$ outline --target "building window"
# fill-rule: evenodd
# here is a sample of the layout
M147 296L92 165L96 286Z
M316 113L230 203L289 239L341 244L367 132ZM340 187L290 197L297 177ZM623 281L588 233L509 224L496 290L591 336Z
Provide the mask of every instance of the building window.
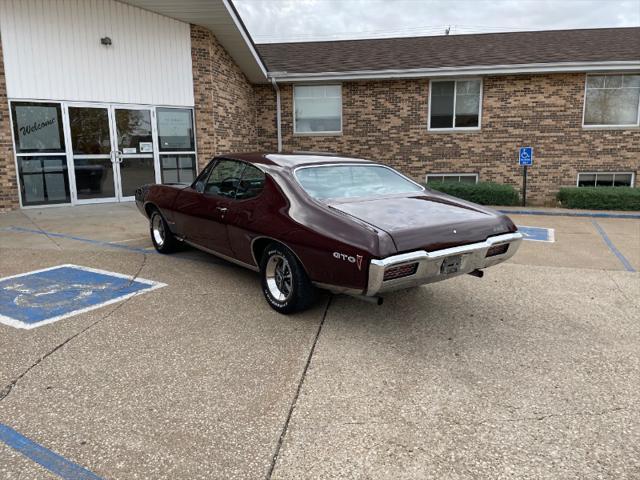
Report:
M616 75L588 75L586 79L585 102L583 126L635 126L639 125L640 95L640 74L620 74Z
M478 79L461 80L431 81L430 85L428 130L478 130L480 126L482 95L482 81Z
M161 161L162 183L177 183L190 184L194 181L195 175L195 155L171 154L163 154L161 157Z
M445 182L466 183L474 183L474 184L478 182L478 174L473 173L471 174L450 174L427 174L426 179L426 184L441 183Z
M70 193L67 162L63 130L61 104L57 103L23 102L11 102L11 110L21 199L24 206L65 203L70 203Z
M622 172L624 173L616 172L615 173L609 172L599 172L595 173L578 173L577 186L582 187L613 187L611 186L633 187L634 183L634 174L630 172Z
M20 179L22 202L24 206L62 203L70 203L70 197L66 156L21 156L17 159Z
M309 134L330 134L341 133L342 129L342 108L341 85L315 85L313 86L294 86L294 133Z
M180 183L191 184L196 176L196 161L195 142L193 122L193 113L191 109L169 108L157 108L156 112L162 183Z

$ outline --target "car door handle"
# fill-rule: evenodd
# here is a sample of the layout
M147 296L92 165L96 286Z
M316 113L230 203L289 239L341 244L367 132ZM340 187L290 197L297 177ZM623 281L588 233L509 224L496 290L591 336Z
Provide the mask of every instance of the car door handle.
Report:
M222 213L223 213L223 214L227 212L228 208L226 207L216 207L216 211L217 210Z

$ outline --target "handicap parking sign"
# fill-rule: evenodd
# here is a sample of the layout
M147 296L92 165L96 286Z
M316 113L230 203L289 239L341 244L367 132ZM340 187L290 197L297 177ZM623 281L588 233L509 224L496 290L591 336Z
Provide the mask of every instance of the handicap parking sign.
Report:
M140 278L135 278L122 274L75 265L62 265L54 267L30 272L0 279L0 323L23 329L31 329L123 300L135 295L166 286L162 283Z
M519 166L531 166L533 162L533 147L520 147L519 152Z

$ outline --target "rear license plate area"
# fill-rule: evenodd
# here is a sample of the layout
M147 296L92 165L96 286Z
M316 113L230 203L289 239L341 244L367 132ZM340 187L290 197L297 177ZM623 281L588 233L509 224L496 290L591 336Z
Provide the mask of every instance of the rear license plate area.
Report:
M460 270L462 257L461 255L446 257L443 261L441 265L440 272L442 274L451 274L456 273Z

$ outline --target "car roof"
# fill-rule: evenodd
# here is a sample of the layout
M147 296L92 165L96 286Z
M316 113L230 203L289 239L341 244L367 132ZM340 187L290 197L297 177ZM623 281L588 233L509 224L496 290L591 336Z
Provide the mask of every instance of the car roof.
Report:
M221 158L244 161L249 163L265 165L274 165L289 169L293 169L301 166L310 165L326 164L345 163L374 163L368 160L339 156L327 153L307 152L281 153L255 152L249 152L245 153L239 153L221 154L215 158Z

